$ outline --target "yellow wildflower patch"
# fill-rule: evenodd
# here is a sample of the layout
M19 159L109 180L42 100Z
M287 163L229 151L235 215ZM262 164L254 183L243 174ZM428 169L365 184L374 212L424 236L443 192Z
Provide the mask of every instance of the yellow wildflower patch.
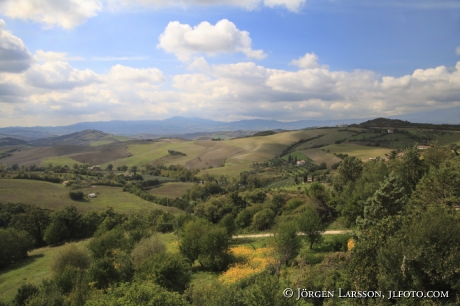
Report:
M271 263L273 262L273 258L268 257L272 250L269 248L264 248L254 249L243 246L238 246L230 249L233 254L238 262L230 266L230 268L219 276L219 280L224 283L233 283L240 280L261 272Z

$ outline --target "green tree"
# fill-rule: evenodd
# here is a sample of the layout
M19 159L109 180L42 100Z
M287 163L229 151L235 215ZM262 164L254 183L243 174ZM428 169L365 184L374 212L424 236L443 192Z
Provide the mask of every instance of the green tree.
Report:
M276 214L280 214L281 212L282 207L286 204L286 198L281 194L277 193L273 195L270 201L271 202L271 206L273 210Z
M288 264L288 261L296 256L301 246L301 242L299 236L297 235L298 229L298 225L293 222L281 221L275 228L274 235L272 241L275 254L278 264L278 273L282 264Z
M54 212L51 216L51 222L45 231L44 236L44 240L49 244L55 244L62 241L75 239L80 237L80 231L82 224L81 222L82 216L77 210L76 206L70 205L72 206L67 206L63 209L59 211Z
M222 270L227 266L229 259L228 249L229 245L229 238L227 230L217 225L214 225L202 219L197 219L199 220L189 222L182 228L179 234L180 239L179 244L180 252L193 263L196 260L205 268L213 270Z
M30 236L35 240L34 242L35 246L42 246L44 243L43 236L44 238L44 233L51 220L49 211L34 207L31 207L23 213L17 214L12 217L11 222L14 228L20 231L23 230L29 233Z
M112 171L113 169L113 165L112 164L108 164L106 168L107 171Z
M252 219L252 223L251 224L254 229L259 230L263 230L271 228L274 222L275 214L270 208L265 208L255 213Z
M12 228L2 229L0 227L0 269L9 265L9 264L17 262L26 257L27 257L27 252L33 248L33 241L26 231L22 231L20 232Z
M406 192L410 197L410 194L415 188L418 182L428 170L428 166L421 157L420 153L416 145L411 148L404 151L401 159L396 159L392 165L393 170L400 177L406 188Z
M358 225L361 230L366 230L380 221L385 218L399 214L403 212L408 201L405 190L401 182L394 172L391 172L388 178L366 203L364 209L364 218L358 217L357 222Z
M363 162L359 159L353 156L349 156L343 159L338 169L338 173L334 182L334 186L337 190L341 190L347 183L351 182L355 182L361 175L363 168Z
M403 227L400 232L385 245L380 248L377 259L380 268L379 281L382 286L389 285L396 285L395 290L409 290L413 288L426 291L449 291L450 302L460 301L460 262L457 257L460 251L460 223L447 209L436 207L414 218ZM446 301L441 302L434 300L432 302L445 304ZM393 269L396 265L399 269Z
M180 254L164 253L157 253L141 264L136 271L135 275L135 279L141 281L152 281L166 289L182 293L190 282L191 278L191 269L190 262Z
M309 243L309 248L312 249L314 244L322 241L322 233L324 232L325 228L324 224L322 223L321 218L317 212L313 207L309 206L301 213L297 220L298 226L298 230L303 233L305 238Z
M235 219L234 219L233 215L229 213L230 214L227 214L220 220L219 225L226 229L228 234L230 237L235 233L236 229Z
M425 209L429 206L441 206L452 207L460 205L460 159L456 159L444 162L439 168L433 167L430 170L418 183L416 189L412 194L411 201L412 204L419 208Z

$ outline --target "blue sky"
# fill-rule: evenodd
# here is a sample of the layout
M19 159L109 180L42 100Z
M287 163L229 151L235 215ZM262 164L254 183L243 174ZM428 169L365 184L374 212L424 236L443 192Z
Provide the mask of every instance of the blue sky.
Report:
M63 125L85 121L164 119L174 116L197 117L226 121L255 118L280 120L362 118L403 114L451 107L460 105L460 1L404 0L397 1L331 0L172 0L0 0L0 126Z

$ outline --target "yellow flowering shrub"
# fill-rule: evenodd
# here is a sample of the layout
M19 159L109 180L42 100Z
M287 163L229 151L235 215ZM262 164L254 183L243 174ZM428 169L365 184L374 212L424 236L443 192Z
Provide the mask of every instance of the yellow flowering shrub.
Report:
M272 250L269 248L263 248L253 249L248 247L242 246L236 246L238 247L229 248L237 260L237 263L230 266L230 268L219 276L219 280L224 283L233 283L240 280L261 272L271 263L274 262L269 256Z
M355 242L353 238L350 238L347 243L347 250L350 251L355 247Z

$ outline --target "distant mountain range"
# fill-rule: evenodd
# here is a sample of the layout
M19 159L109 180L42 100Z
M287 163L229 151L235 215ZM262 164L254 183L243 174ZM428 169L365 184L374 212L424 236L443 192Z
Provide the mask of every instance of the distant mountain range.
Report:
M229 122L223 122L200 118L173 117L165 120L118 121L120 120L101 122L91 122L79 123L67 126L47 127L14 127L0 128L0 133L13 137L26 140L37 139L46 137L63 135L85 130L96 130L111 134L123 135L132 137L137 135L164 136L175 136L187 134L245 130L253 131L272 130L276 129L291 130L299 129L317 126L334 126L338 124L344 124L359 123L367 119L335 120L303 120L291 122L283 122L272 120L262 120L258 119Z
M223 131L258 131L279 129L288 130L292 130L320 126L334 126L344 124L356 124L364 122L373 118L350 119L318 120L302 120L290 122L284 122L273 120L264 120L260 119L244 120L229 122L223 122L200 118L188 118L176 116L165 120L150 120L124 121L116 120L104 122L86 122L65 126L10 127L0 128L0 132L4 137L7 136L27 141L53 136L63 135L77 132L85 130L96 130L111 134L122 135L133 137L137 135L147 135L151 137L172 136L182 136L186 134L209 133ZM393 116L387 118L405 120L417 123L450 124L460 124L460 106L451 108L421 113Z

